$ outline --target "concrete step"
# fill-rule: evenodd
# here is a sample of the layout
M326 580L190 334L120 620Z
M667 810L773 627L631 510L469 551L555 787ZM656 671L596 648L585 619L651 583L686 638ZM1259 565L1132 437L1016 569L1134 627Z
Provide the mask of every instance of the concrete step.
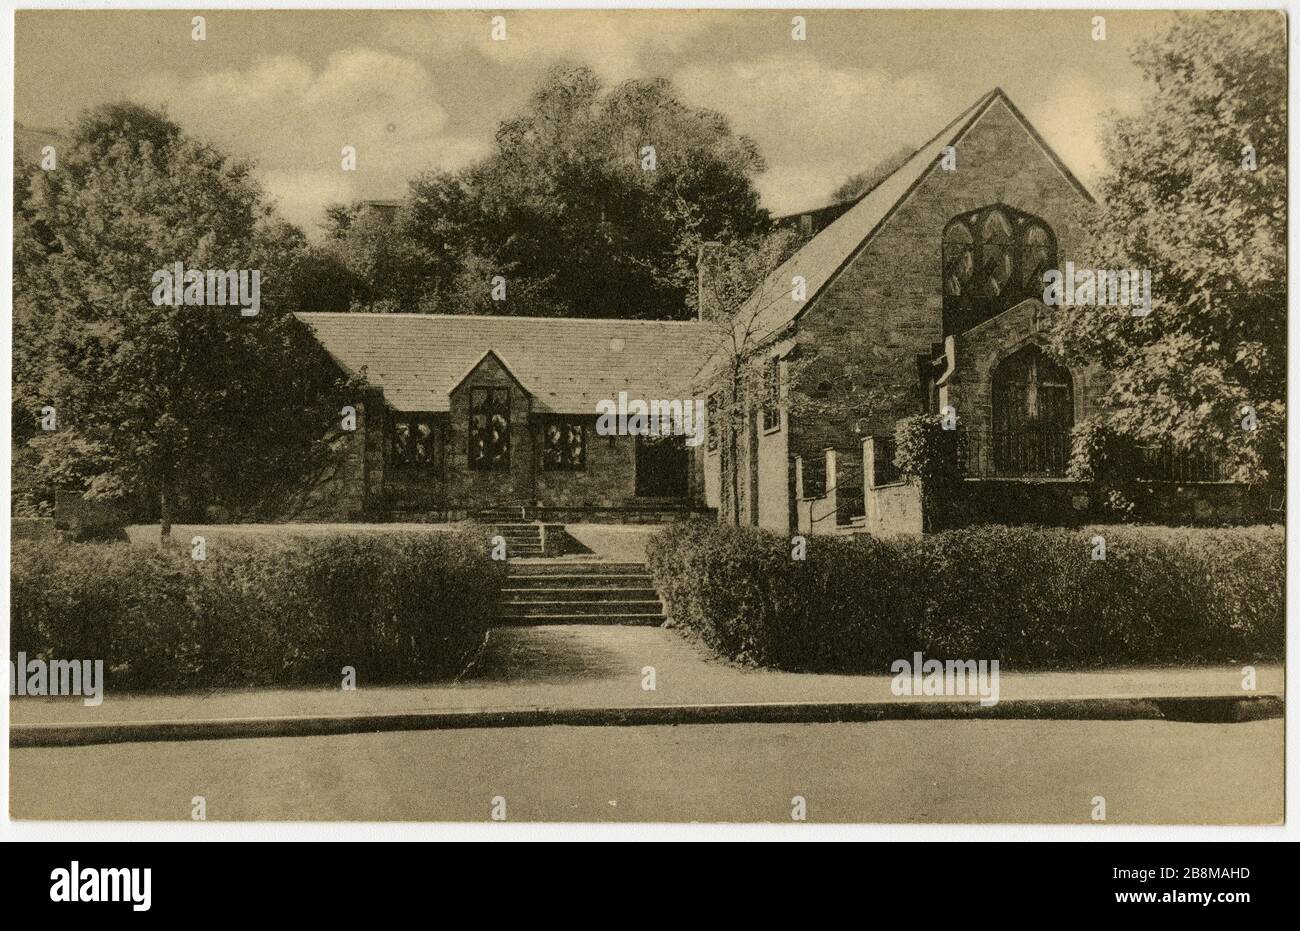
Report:
M658 604L658 595L654 587L614 587L594 588L583 586L561 587L512 587L503 590L503 600L510 603L560 601L584 601L610 603L634 601L654 601Z
M584 589L599 586L609 589L623 590L638 589L653 589L653 582L649 576L639 575L593 577L589 576L557 576L549 575L521 576L509 575L505 587L523 590L554 589ZM511 565L511 569L520 568L522 564L516 563Z
M662 615L662 606L658 600L616 602L578 601L512 602L502 606L503 617L514 618L563 615L597 617L635 615Z
M525 616L504 614L499 617L501 624L528 626L575 624L607 624L649 626L661 626L665 620L664 614L630 614L608 613L603 615L561 614L536 614Z
M504 624L542 625L547 624L622 624L661 625L665 619L662 604L643 563L618 563L542 562L511 564L498 620Z
M628 575L649 576L646 567L640 563L592 563L570 562L551 562L512 567L512 575L541 575L607 578L611 576Z
M523 573L518 570L532 567L528 565L515 565L510 567L508 578L508 587L536 589L551 586L559 588L612 587L651 587L651 577L644 573L628 573L595 575L577 574Z

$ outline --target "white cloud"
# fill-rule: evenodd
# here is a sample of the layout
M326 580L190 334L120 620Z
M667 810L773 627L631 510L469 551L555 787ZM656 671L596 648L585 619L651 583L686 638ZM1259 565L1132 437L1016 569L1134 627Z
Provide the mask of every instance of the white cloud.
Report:
M869 168L901 146L915 146L925 141L956 115L945 106L935 77L921 72L892 77L880 71L833 66L791 53L744 61L687 67L674 76L674 82L691 103L711 107L723 100L734 129L754 137L772 169L758 181L765 205L779 214L825 203L831 191L846 177Z
M411 175L426 167L456 168L486 151L486 140L465 139L449 132L447 112L438 101L438 87L421 63L390 53L357 48L336 52L317 70L298 57L283 55L267 58L244 69L227 69L184 80L169 72L141 76L130 95L146 102L163 104L186 130L258 161L260 177L286 217L313 231L325 204L338 199L401 196ZM343 172L341 150L346 144L357 147L357 171Z
M608 11L599 15L569 11L527 12L431 12L390 19L383 30L383 43L403 51L442 59L473 54L510 69L536 73L557 62L573 62L587 65L609 82L658 74L664 56L682 52L692 39L703 34L720 19L720 12L704 10L674 10L670 11ZM491 39L491 20L494 15L506 16L506 40Z

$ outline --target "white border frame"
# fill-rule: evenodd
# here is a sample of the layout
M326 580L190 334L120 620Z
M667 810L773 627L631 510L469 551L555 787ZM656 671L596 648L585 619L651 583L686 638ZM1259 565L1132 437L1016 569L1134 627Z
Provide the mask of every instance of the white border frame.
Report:
M1286 721L1286 826L1210 826L873 824L869 825L777 824L646 824L285 822L150 822L12 821L9 816L8 701L0 701L0 730L6 738L0 746L0 841L256 841L567 840L661 840L1074 841L1276 841L1297 839L1294 783L1297 766L1289 715ZM5 30L0 83L8 113L0 125L0 146L4 147L2 185L11 192L13 180L14 13L16 9L74 9L97 10L373 9L558 10L583 9L830 9L1079 10L1277 9L1290 15L1300 8L1300 0L1239 6L1224 2L1149 0L1142 2L1105 2L1092 5L1045 0L982 4L969 2L878 2L737 0L602 3L598 0L562 0L552 3L521 0L499 4L437 0L341 0L337 2L302 3L283 0L133 3L0 0L9 29ZM0 292L7 310L0 333L0 406L9 434L12 351L12 213L4 209L0 214L4 251L0 256ZM1297 604L1297 548L1295 536L1287 533L1287 602ZM1289 172L1288 267L1297 268L1296 204ZM0 645L6 664L9 657L9 572L3 571L0 594L4 606ZM1289 354L1288 404L1291 412L1300 411L1300 388L1294 354ZM1289 89L1289 151L1295 153L1299 112L1294 82ZM1288 468L1288 513L1297 513L1299 469L1293 456ZM1296 347L1300 329L1296 293L1289 293L1289 349ZM10 449L7 441L0 452L0 489L8 501L10 481ZM9 510L0 521L0 563L9 566ZM1287 672L1300 662L1300 639L1288 628ZM1296 449L1300 418L1289 418L1288 449ZM1289 33L1289 76L1298 73L1296 43Z

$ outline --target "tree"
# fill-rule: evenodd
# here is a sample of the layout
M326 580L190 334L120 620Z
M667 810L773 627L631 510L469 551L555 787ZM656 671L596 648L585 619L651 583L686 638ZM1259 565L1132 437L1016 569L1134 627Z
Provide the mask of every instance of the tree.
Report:
M712 440L719 444L723 481L720 493L732 523L741 524L739 488L740 451L738 442L752 429L751 420L764 399L766 369L758 352L768 335L762 328L762 313L775 300L780 299L780 288L773 276L792 247L794 233L785 230L740 241L707 244L699 257L704 292L698 299L707 303L703 317L708 326L709 358L698 375L698 390L706 396L708 427Z
M1098 362L1112 379L1106 396L1107 420L1126 435L1179 448L1211 450L1235 468L1237 479L1280 483L1284 474L1286 359L1286 25L1276 12L1182 13L1167 33L1138 47L1135 57L1151 86L1139 114L1109 118L1104 144L1109 168L1098 184L1103 206L1087 218L1088 242L1076 265L1094 269L1151 269L1152 313L1135 317L1128 308L1061 308L1055 335L1058 350L1068 358Z
M896 170L914 154L914 150L904 146L895 149L879 160L871 167L864 171L849 176L835 189L831 196L832 203L838 204L859 199Z
M859 373L823 357L817 346L797 338L793 328L772 332L767 311L774 303L792 301L791 280L776 274L800 243L796 231L785 229L730 242L709 244L702 256L706 333L701 339L708 348L708 360L697 377L697 388L708 401L709 431L719 444L723 471L722 503L732 523L740 523L741 439L751 435L765 407L783 407L792 419L812 422L843 421L862 416L887 397L886 389L867 386ZM861 487L860 461L850 456L838 479L842 491ZM796 337L781 348L780 362L775 361L770 348L790 337Z
M349 310L356 282L354 274L328 244L320 245L310 242L302 229L282 219L270 216L258 224L254 236L259 258L259 267L274 270L274 274L264 277L262 285L262 303L282 312L297 311L340 312Z
M415 244L423 258L425 301L450 312L478 306L491 287L481 270L506 278L507 292L504 312L652 318L692 316L694 308L695 257L701 242L742 240L764 229L769 220L752 181L765 167L752 139L734 134L723 115L681 103L667 80L628 81L608 90L588 68L555 68L532 97L526 111L501 123L492 155L458 173L430 172L413 179L407 206L389 232Z
M338 282L347 289L348 296L340 309L367 312L417 311L430 309L425 298L431 287L427 258L413 240L403 232L408 226L407 222L396 222L385 214L369 209L362 202L348 205L334 204L326 208L326 242L321 251L339 270Z
M34 382L26 396L54 409L58 428L31 439L43 473L82 488L89 497L124 500L153 497L166 540L179 503L202 503L214 494L236 501L252 501L324 442L325 426L336 415L339 386L313 360L303 332L291 315L296 264L303 258L301 234L273 220L247 162L231 160L215 148L189 138L161 112L129 103L98 107L82 117L56 171L41 173L34 207L53 243L40 260L26 263L14 286L24 302L41 311L24 351L24 372ZM239 269L259 272L266 286L258 315L242 316L239 307L154 304L155 274L180 262L186 270Z

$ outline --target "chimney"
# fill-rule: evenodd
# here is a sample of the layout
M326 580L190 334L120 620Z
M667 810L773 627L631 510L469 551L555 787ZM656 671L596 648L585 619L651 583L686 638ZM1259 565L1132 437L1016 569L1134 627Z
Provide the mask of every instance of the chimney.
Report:
M699 247L697 263L697 313L699 321L710 321L722 316L724 312L717 296L720 285L719 278L721 271L721 242L703 242Z

